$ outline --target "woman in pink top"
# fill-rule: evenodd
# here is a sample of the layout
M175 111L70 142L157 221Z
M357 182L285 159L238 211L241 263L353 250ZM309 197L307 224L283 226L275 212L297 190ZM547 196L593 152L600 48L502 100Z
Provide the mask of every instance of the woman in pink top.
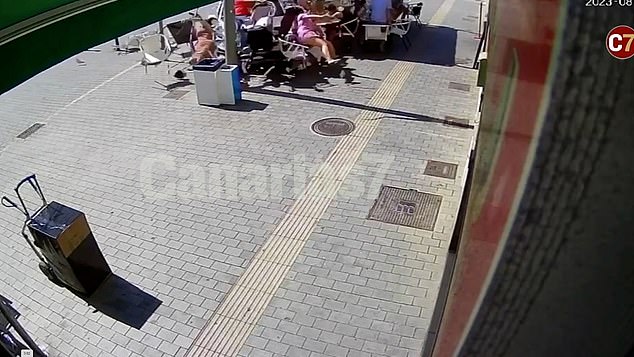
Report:
M337 62L335 51L333 44L327 40L325 35L320 26L315 23L329 21L339 18L341 14L337 13L332 15L327 14L323 15L310 14L311 4L310 0L299 0L298 3L306 12L298 15L296 19L296 32L300 43L307 46L314 47L320 47L326 59L328 64Z

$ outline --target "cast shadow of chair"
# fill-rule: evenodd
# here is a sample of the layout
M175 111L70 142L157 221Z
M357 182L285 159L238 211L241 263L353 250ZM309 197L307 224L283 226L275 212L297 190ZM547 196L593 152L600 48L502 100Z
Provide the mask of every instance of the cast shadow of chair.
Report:
M378 78L367 77L354 73L355 69L347 66L347 61L344 57L339 63L326 66L327 65L312 66L304 70L291 75L278 71L270 71L263 82L258 84L251 84L246 86L245 90L252 88L263 88L268 87L279 88L282 86L286 86L293 92L299 89L311 89L320 92L324 92L325 88L337 86L330 81L334 79L339 80L343 79L345 85L356 85L361 83L357 79L381 80Z
M149 294L117 275L111 274L97 290L89 297L80 297L96 310L92 312L100 312L133 328L140 329L148 320L162 303L162 301Z
M176 89L185 88L195 85L193 84L195 83L188 79L185 78L171 83L165 84L162 83L158 81L154 82L162 87L158 89L163 89L167 91L171 91Z
M456 50L458 38L458 30L452 27L427 25L422 27L414 26L411 27L408 36L412 44L407 49L395 36L390 36L387 48L387 53L378 53L370 49L369 51L358 51L352 54L354 58L366 60L380 61L388 59L425 64L444 66L456 66Z

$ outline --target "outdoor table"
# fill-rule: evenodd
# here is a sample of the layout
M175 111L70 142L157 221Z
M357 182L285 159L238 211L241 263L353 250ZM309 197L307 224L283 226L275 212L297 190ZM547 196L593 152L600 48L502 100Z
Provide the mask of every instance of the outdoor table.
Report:
M319 26L325 27L328 26L337 25L342 21L339 19L334 19L332 20L322 21L315 23Z
M338 19L334 19L332 20L331 20L319 22L315 23L320 26L323 30L326 36L327 40L331 41L335 40L338 36L337 37L338 31L338 27L342 20Z

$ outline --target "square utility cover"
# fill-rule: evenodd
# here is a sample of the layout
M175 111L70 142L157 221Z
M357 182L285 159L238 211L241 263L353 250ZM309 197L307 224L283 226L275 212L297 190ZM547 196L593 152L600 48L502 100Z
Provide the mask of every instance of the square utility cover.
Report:
M388 186L382 186L379 196L375 202L369 214L369 219L406 226L427 230L433 230L436 222L442 200L442 196L417 191L410 189L405 189Z

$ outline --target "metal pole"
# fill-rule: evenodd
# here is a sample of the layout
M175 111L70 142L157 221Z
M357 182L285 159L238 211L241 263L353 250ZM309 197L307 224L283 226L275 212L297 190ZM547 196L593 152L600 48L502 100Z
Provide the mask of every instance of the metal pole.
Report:
M489 27L488 20L486 20L484 21L483 32L483 43L482 50L483 52L487 52L488 38L488 25Z
M234 0L224 0L223 8L224 26L225 32L224 36L225 46L225 55L227 64L238 65L237 47L236 38L236 26L234 10Z
M480 2L478 24L478 33L479 39L482 35L482 18L483 6L483 2Z

